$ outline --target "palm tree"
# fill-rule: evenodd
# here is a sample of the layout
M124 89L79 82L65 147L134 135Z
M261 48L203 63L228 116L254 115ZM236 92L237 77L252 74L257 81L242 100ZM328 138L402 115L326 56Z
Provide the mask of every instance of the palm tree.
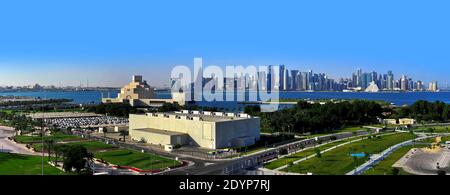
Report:
M53 150L55 156L54 163L56 167L58 164L58 159L59 155L62 151L59 145L54 145Z
M123 142L126 142L126 136L128 135L128 131L124 130L121 130L120 132L120 136L123 136Z
M105 138L108 131L106 127L103 127L102 131L104 135Z
M52 139L46 139L44 142L44 144L43 149L47 151L48 153L48 159L50 162L50 158L52 150L54 150L55 144L54 140Z

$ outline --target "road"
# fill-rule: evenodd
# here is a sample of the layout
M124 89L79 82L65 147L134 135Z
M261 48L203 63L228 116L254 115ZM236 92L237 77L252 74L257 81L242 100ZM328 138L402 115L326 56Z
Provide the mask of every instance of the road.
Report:
M195 164L194 166L188 167L182 169L176 170L167 173L165 174L178 175L217 175L240 174L245 174L245 169L252 169L261 165L269 160L280 157L280 150L286 150L290 153L294 153L300 150L299 146L302 145L305 147L304 149L310 148L316 146L318 141L322 139L325 140L335 136L337 140L343 139L351 137L365 135L370 133L366 131L357 131L356 134L351 132L341 133L323 136L316 138L307 139L290 143L250 154L239 158L219 161L205 160L194 159L190 157L181 157L180 159L193 161ZM275 158L269 158L273 156Z
M8 137L10 137L14 136L14 131L13 129L8 127L0 126L0 152L13 153L29 155L40 155L40 153L37 153L27 149L24 144L18 144L8 140Z
M299 151L301 146L308 148L316 146L321 143L332 141L334 139L339 140L351 137L365 135L370 133L362 130L360 131L339 133L312 138L289 143L253 153L238 158L228 159L206 159L187 155L171 153L156 150L136 144L119 142L119 141L97 136L87 134L83 132L73 132L76 134L82 136L82 135L86 138L104 142L107 141L112 144L122 147L155 154L171 158L177 158L181 160L190 162L191 166L180 168L162 173L160 174L169 175L221 175L240 174L244 174L247 169L253 169L272 159L280 157L281 151L286 151L289 153L294 153Z
M362 141L363 140L368 139L367 135L366 137L361 137L361 138L346 142L340 144L326 149L320 152L322 154L329 152L337 148L339 148L346 145L356 142ZM301 162L305 161L316 156L316 154L312 154L312 155L306 157L293 162L293 164L297 164ZM288 165L284 165L284 166L279 167L273 170L277 171L280 171L288 167ZM391 135L396 133L386 133L379 136L386 136ZM325 145L324 143L323 145ZM319 145L318 147L320 147Z

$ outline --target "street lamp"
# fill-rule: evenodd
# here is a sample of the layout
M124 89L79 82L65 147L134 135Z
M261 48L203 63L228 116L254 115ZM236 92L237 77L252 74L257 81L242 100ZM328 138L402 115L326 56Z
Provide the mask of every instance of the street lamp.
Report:
M44 108L42 104L42 111L41 128L41 138L42 148L42 152L41 161L42 165L41 170L42 168L42 173L40 174L44 175Z

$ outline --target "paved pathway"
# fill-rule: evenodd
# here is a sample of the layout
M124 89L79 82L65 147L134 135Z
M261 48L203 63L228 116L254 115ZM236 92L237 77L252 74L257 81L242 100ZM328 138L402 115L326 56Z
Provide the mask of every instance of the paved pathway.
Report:
M367 139L368 139L367 137L363 137L363 138L358 139L346 142L343 143L326 149L322 151L321 150L321 154L323 154L330 151L335 149L346 145L352 143L360 141ZM312 154L312 155L306 157L298 160L294 162L293 163L293 164L297 164L303 161L307 160L316 156L316 154ZM288 165L284 165L284 166L279 167L273 170L277 171L280 171L288 167ZM395 134L397 133L388 133L379 135L377 136L385 136ZM305 149L309 149L311 148L307 148ZM327 144L322 144L325 145ZM319 145L318 147L320 147Z
M375 157L370 159L370 160L353 170L347 173L346 175L359 175L363 173L371 168L383 160L388 156L394 152L396 150L404 146L411 144L413 144L413 140L418 141L439 136L444 134L433 134L431 135L425 136L410 140L397 144L387 149L380 154Z
M24 144L19 144L12 141L8 139L8 137L12 137L14 134L14 130L8 127L0 126L0 152L11 153L23 154L28 155L41 155L41 153L38 153L28 149Z

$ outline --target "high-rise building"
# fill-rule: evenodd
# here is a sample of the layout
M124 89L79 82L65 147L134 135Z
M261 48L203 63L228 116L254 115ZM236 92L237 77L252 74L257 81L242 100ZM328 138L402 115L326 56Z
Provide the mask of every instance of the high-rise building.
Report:
M268 66L268 71L266 81L267 81L266 83L267 85L266 90L270 92L271 91L273 90L273 83L272 79L273 71L273 66L271 65Z
M266 73L265 71L259 71L258 74L258 90L265 91L267 90L267 86Z
M298 75L299 71L297 70L291 70L290 81L290 89L293 90L298 90Z
M392 72L393 71L388 71L387 77L386 84L388 90L393 90L394 88L394 76Z
M407 91L408 89L408 80L406 76L404 74L401 78L400 83L400 89L404 91Z
M437 81L432 81L434 82L430 82L429 85L429 91L435 92L438 91L438 85Z
M283 72L282 88L282 90L286 91L289 90L290 86L289 81L290 79L289 74L289 70L287 69L286 68Z
M351 86L354 87L358 87L358 77L356 73L353 73L352 75L351 82Z
M285 90L285 77L286 79L285 74L286 72L285 65L280 65L279 68L279 82L278 80L279 85L277 86L279 86L279 90Z
M423 86L423 82L421 81L417 81L416 84L416 88L414 88L418 91L423 91L424 90Z
M302 76L301 80L302 82L301 87L302 85L302 89L300 90L308 90L309 82L309 73L307 72L302 72L301 76Z
M362 78L363 74L362 76L363 72L362 74L362 69L358 69L357 72L357 81L356 86L358 87L362 87Z

